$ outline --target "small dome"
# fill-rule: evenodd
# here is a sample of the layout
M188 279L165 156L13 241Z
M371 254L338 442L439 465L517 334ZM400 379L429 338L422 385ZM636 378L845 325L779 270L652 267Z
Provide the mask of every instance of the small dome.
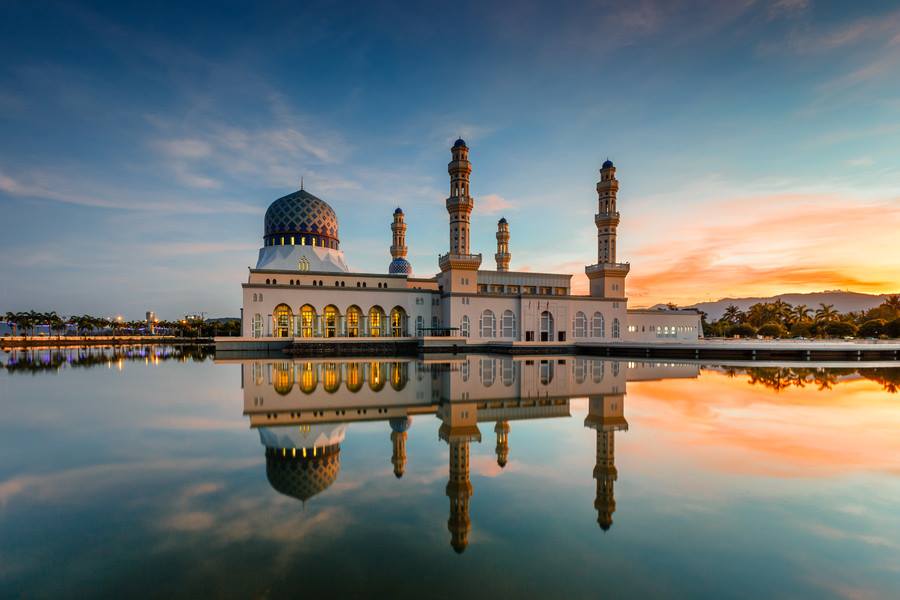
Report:
M605 169L614 167L614 165L612 161L608 159L602 164L602 168Z
M393 418L388 421L393 432L402 433L408 431L411 425L412 421L412 417L398 418Z
M399 207L397 207L394 212L393 214L396 215L400 215L404 214L401 208Z
M466 143L465 142L462 138L458 138L455 142L452 148L467 147Z
M265 213L265 239L267 243L283 236L312 236L327 242L326 246L337 249L339 244L338 219L333 209L326 202L304 190L300 190L275 200Z
M412 274L412 269L411 265L405 258L396 258L390 263L388 272L391 274Z
M502 217L498 222L498 224L507 224L507 221L504 216L503 219Z

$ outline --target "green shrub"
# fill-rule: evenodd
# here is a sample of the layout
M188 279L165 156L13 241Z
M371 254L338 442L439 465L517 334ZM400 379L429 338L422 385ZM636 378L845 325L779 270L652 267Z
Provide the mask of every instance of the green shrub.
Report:
M753 326L746 323L743 323L734 325L727 330L727 336L732 337L736 336L743 337L753 337L757 334L757 330Z
M888 337L895 338L900 338L900 318L896 318L886 324L886 333Z
M790 337L802 337L807 338L812 337L813 329L811 323L804 321L794 323L791 327L790 332Z
M858 330L858 335L861 337L877 337L887 334L887 322L882 319L872 319L863 323Z
M837 338L850 337L857 335L857 327L851 323L840 321L834 321L825 325L825 332L828 336Z
M774 322L768 322L761 326L757 332L760 335L766 337L779 338L787 336L787 332L781 324Z

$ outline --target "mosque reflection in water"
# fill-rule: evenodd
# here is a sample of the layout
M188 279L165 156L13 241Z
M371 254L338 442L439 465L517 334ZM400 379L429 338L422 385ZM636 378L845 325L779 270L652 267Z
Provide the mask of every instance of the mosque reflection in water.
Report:
M467 546L471 524L468 508L474 492L470 477L470 443L482 441L482 428L493 426L497 464L505 468L510 456L511 421L570 417L570 399L587 397L588 412L583 424L596 432L596 458L592 476L596 481L595 507L599 526L605 531L611 527L616 506L614 486L618 475L615 463L615 434L628 429L624 408L626 382L674 377L695 378L698 374L698 366L663 363L611 361L585 357L517 357L468 356L460 358L418 361L266 359L216 362L241 362L245 412L265 448L267 478L274 490L305 502L335 483L341 467L341 445L350 422L386 421L390 428L391 460L395 477L402 478L407 464L406 437L415 416L435 416L439 421L438 437L448 444L449 468L445 492L449 500L448 526L454 551L462 553Z

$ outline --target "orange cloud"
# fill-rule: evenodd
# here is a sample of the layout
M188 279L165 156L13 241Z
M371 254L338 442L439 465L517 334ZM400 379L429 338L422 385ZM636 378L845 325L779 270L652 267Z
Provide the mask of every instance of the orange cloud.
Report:
M668 228L648 220L649 227L661 229L650 237L656 241L638 247L632 254L632 272L628 284L632 307L670 301L682 304L728 296L754 295L844 289L875 293L893 292L900 288L900 262L897 254L896 231L900 230L900 199L863 203L842 197L803 195L772 195L738 199L700 207L695 214L685 215L681 222L696 223L686 227Z

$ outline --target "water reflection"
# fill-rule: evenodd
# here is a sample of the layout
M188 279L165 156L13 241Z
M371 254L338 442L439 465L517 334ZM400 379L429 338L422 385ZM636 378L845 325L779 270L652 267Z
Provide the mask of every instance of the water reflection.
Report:
M123 346L96 346L41 348L13 349L8 351L4 360L0 362L0 368L11 374L25 373L29 374L48 373L55 373L68 368L87 368L104 366L122 370L126 362L138 361L147 364L156 364L167 361L204 361L213 354L213 347L197 345L127 345Z
M449 501L448 527L451 545L458 554L466 549L471 528L470 505L474 492L470 474L470 444L482 442L481 427L493 427L497 465L502 469L509 463L511 422L571 417L570 403L573 398L587 398L588 412L583 426L597 431L593 477L596 481L595 509L601 530L610 530L616 508L615 485L618 476L615 454L615 433L629 430L625 414L626 381L698 377L697 365L650 362L623 362L581 357L514 358L510 357L470 356L451 360L298 360L268 359L236 361L241 363L245 413L265 449L267 478L275 490L304 502L325 491L338 479L341 466L341 445L352 422L385 421L391 442L390 462L395 476L401 479L407 466L406 440L414 417L436 417L439 439L447 444L448 467L445 493Z

